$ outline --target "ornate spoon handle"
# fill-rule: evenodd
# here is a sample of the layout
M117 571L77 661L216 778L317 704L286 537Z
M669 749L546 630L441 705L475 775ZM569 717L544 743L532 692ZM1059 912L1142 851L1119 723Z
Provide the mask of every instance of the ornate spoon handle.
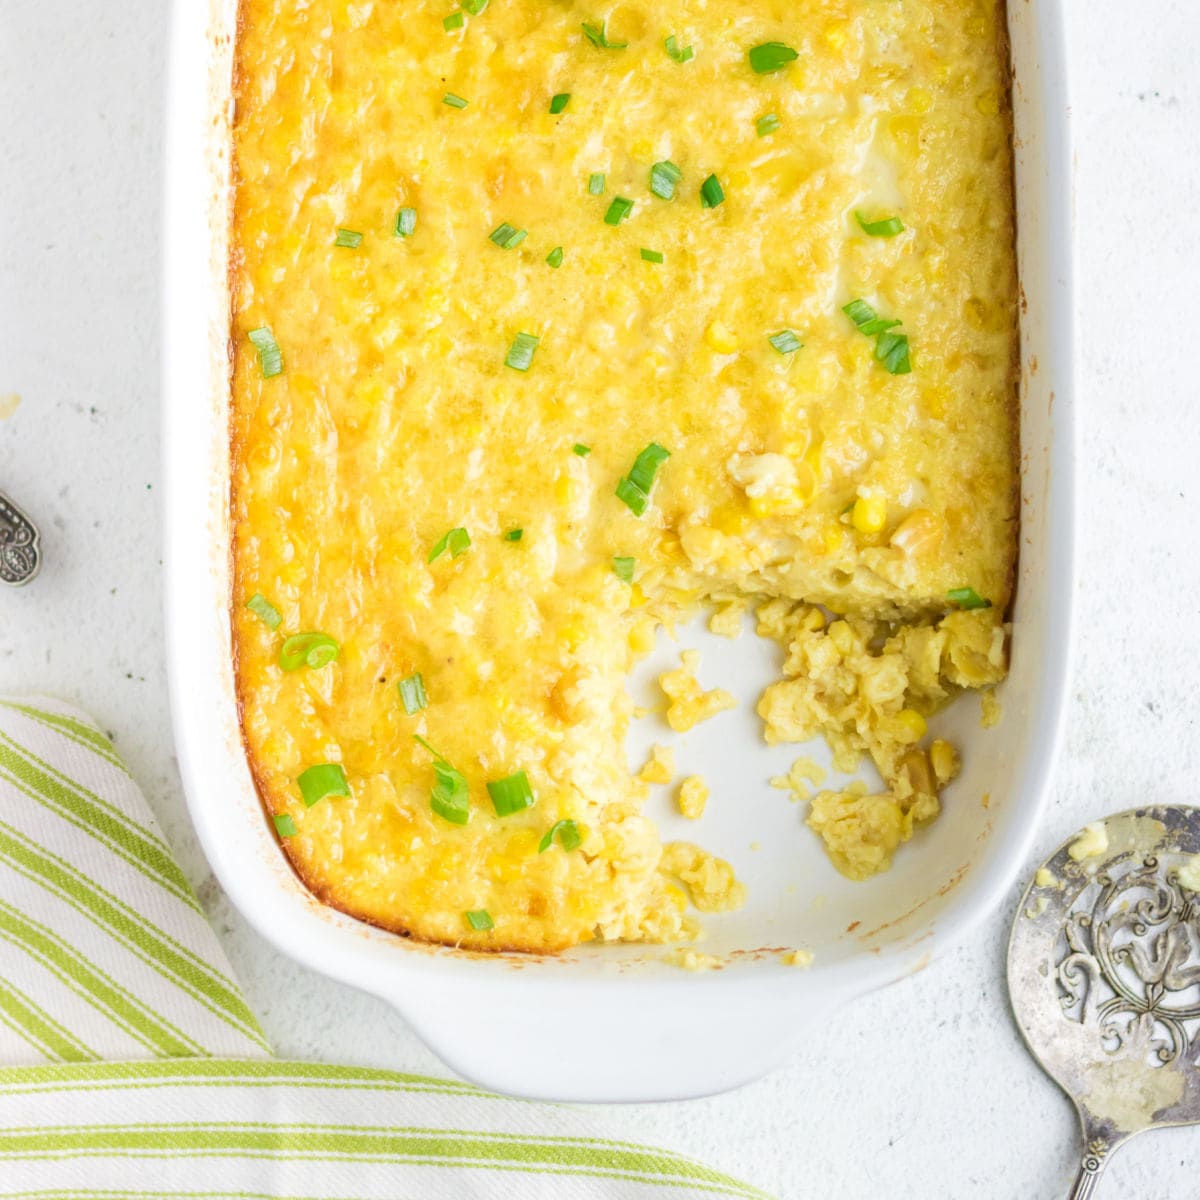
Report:
M37 574L41 564L38 530L28 516L0 491L0 584L18 586L30 582Z
M1113 1151L1124 1138L1097 1128L1083 1115L1085 1150L1067 1200L1087 1200L1095 1194L1102 1173L1107 1165Z

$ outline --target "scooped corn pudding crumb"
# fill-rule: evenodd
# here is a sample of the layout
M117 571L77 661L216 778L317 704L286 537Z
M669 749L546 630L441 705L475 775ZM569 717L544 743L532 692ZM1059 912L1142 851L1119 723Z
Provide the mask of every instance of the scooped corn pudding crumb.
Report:
M768 742L827 738L843 771L869 755L885 780L879 794L820 792L808 813L838 869L858 879L885 868L900 844L936 813L958 755L927 732L927 720L962 690L993 687L1006 673L1005 623L1015 552L1015 308L1011 160L1002 5L996 0L759 0L743 4L495 0L482 4L243 0L235 79L232 294L233 634L245 741L258 788L292 864L319 899L371 922L429 940L483 949L557 950L589 940L680 941L745 901L747 883L707 847L662 841L642 810L648 780L673 777L664 754L637 778L626 760L629 669L654 646L655 633L715 603L714 630L736 637L748 611L784 651L783 671L757 704ZM723 718L734 697L687 662L659 677L672 731ZM679 807L698 816L704 787L687 780ZM739 803L715 789L709 805Z

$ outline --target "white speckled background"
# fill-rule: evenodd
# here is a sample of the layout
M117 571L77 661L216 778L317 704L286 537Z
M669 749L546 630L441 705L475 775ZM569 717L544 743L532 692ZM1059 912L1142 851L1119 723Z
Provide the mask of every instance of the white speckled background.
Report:
M162 64L168 15L163 1L0 0L0 397L21 396L16 414L0 421L0 484L41 520L48 563L36 587L0 595L0 690L41 689L78 702L105 722L159 815L279 1053L444 1072L390 1008L284 961L247 928L212 881L189 827L175 769L166 697L159 570L158 331ZM1200 388L1194 319L1200 276L1200 72L1200 10L1193 0L1092 0L1070 6L1071 77L1078 159L1077 182L1081 510L1076 660L1066 741L1038 853L1102 813L1145 801L1195 802L1200 763L1198 715ZM810 1048L769 1079L714 1100L612 1111L613 1126L690 1151L788 1197L1043 1197L1063 1192L1077 1150L1070 1106L1027 1057L1007 1013L1001 970L1007 910L921 975L855 1004L814 1035ZM1120 1151L1100 1192L1113 1200L1196 1195L1200 1131L1159 1132Z

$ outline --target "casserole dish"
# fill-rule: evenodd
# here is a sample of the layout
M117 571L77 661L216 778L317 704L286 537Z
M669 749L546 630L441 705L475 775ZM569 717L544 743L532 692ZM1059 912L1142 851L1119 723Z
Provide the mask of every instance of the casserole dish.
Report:
M177 11L173 54L167 202L166 434L168 639L179 755L193 819L216 874L238 907L276 945L308 965L396 1002L416 1030L456 1069L492 1087L542 1097L595 1100L675 1099L729 1088L769 1070L826 1010L917 968L985 913L1004 892L1029 845L1052 759L1064 687L1071 569L1071 467L1068 201L1058 165L1068 162L1058 22L1025 6L1012 13L1022 337L1022 533L1010 679L1000 693L1005 716L999 728L981 734L974 705L953 705L939 725L965 751L966 771L948 792L945 814L916 840L891 873L862 886L835 874L794 808L766 788L768 777L785 773L792 752L762 750L752 700L772 669L769 643L705 643L711 669L741 699L732 741L711 738L685 748L688 768L742 801L706 818L706 841L731 860L751 888L748 906L712 925L701 950L722 960L722 970L686 974L644 946L582 947L556 958L478 954L410 943L318 904L292 873L271 832L247 767L234 692L229 627L228 304L229 84L236 6L224 2L208 13ZM816 964L808 973L781 964L779 948L809 948ZM666 839L676 833L678 819L650 808ZM651 656L645 672L653 675L665 659Z

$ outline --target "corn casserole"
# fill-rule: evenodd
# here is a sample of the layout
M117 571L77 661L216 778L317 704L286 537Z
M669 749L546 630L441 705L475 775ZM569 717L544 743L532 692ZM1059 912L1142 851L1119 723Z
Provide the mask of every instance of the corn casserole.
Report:
M568 0L315 0L299 5L243 0L235 67L233 242L231 261L233 633L244 736L257 786L293 866L319 899L360 918L423 939L481 949L553 951L591 940L683 941L696 935L697 917L740 905L747 885L704 845L704 809L738 802L694 778L675 786L697 840L664 844L642 810L651 782L674 780L669 751L631 770L624 746L633 711L624 681L659 629L716 606L713 628L735 634L746 611L783 649L783 669L757 706L768 742L827 740L844 772L868 755L884 787L818 791L806 813L838 870L860 880L885 869L959 769L956 748L928 732L926 720L964 690L992 688L1007 672L1006 624L1016 548L1016 297L1008 79L1002 0L626 0L605 6ZM685 663L661 676L666 723L685 731L734 703Z

